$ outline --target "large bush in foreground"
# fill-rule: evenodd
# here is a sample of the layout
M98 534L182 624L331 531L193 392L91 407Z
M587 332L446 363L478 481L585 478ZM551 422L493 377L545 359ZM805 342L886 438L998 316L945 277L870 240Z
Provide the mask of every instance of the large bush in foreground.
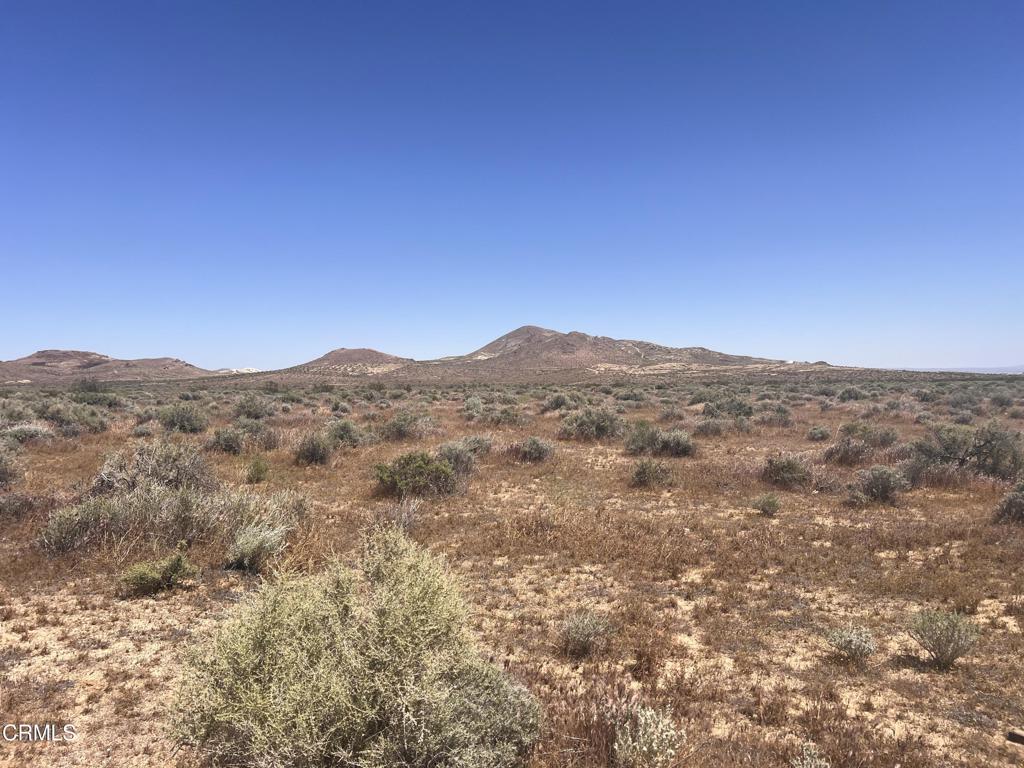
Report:
M482 658L464 628L465 612L461 599L439 559L417 547L394 527L380 527L367 536L359 566L353 571L338 565L317 576L271 581L233 611L209 642L188 657L175 722L180 739L197 747L216 766L350 766L354 768L425 767L510 768L523 765L538 734L539 707L531 694Z

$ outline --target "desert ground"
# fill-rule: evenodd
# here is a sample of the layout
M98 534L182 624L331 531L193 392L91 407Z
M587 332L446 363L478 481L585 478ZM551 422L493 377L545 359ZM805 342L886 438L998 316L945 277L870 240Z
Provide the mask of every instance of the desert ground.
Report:
M201 742L181 737L181 682L186 659L255 594L277 581L354 562L368 530L389 525L441 559L466 602L469 634L481 655L535 698L540 714L537 735L515 760L532 768L752 766L842 767L1013 766L1024 763L1024 748L1006 742L1007 729L1024 726L1024 490L1015 491L1023 469L1024 377L832 371L776 376L739 371L693 377L649 376L554 384L425 383L240 377L173 382L0 387L0 722L74 724L78 738L64 743L0 742L0 766L194 766L214 760ZM231 493L256 510L296 509L250 556L238 557L238 532L211 526L187 534L152 517L116 517L144 473L194 473L196 504ZM921 643L929 615L962 643L954 660L942 662ZM171 559L177 551L191 566L153 586L134 565ZM427 475L406 478L398 457L417 452ZM651 742L628 753L622 745L624 722Z

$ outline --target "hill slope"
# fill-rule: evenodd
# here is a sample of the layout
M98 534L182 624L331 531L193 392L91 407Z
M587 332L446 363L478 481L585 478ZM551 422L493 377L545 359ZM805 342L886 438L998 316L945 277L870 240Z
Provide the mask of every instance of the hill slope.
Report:
M31 355L11 361L0 361L0 383L27 383L56 384L70 382L79 379L94 379L100 381L144 381L197 378L212 375L211 371L199 368L181 360L167 357L129 360L113 358L93 352L69 350L41 350Z
M340 348L331 351L316 359L287 370L293 372L326 375L349 375L364 376L392 372L414 362L408 358L403 358L374 350L365 348L350 349Z
M673 348L644 341L616 339L577 332L563 333L535 326L523 326L499 338L470 354L431 362L430 364L473 368L482 371L547 371L589 369L597 372L603 370L657 368L668 370L679 367L710 366L717 367L768 364L777 364L783 361L725 354L701 347Z

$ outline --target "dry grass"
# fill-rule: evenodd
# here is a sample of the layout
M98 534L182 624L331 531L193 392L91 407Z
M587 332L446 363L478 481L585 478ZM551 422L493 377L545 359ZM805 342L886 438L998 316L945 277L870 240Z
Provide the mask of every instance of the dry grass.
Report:
M843 503L858 468L825 463L825 445L807 440L809 426L820 425L833 435L879 402L851 400L822 411L817 398L789 403L793 424L725 430L721 436L695 437L695 456L659 459L672 467L671 487L631 488L633 463L619 438L587 442L559 439L560 414L539 412L548 394L519 395L526 423L508 426L469 423L462 414L462 393L438 391L437 401L421 404L435 426L431 433L397 442L381 440L334 450L326 466L297 466L293 451L304 436L325 428L335 394L301 391L303 401L265 419L283 440L265 455L269 469L258 493L293 490L308 498L311 510L274 567L314 572L334 556L350 554L362 526L384 514L372 467L410 451L433 451L444 442L487 432L499 448L534 435L557 445L548 462L519 463L501 449L481 456L460 494L422 500L404 525L415 540L446 556L464 584L474 630L491 655L540 698L547 718L530 768L562 768L611 765L615 737L608 712L640 703L668 710L686 733L672 766L788 766L807 741L834 766L1019 766L1024 753L1003 741L1003 731L1024 725L1022 616L1024 527L992 524L992 512L1009 486L972 476L910 489L892 505ZM141 543L57 556L43 553L36 541L50 511L80 499L108 454L132 442L133 419L123 412L107 432L25 445L19 455L27 473L13 490L33 497L31 509L4 523L0 543L0 677L3 687L2 719L73 721L82 736L69 745L2 745L0 765L163 766L192 759L169 740L167 721L183 648L206 636L215 622L261 577L221 569L224 544L194 546L188 556L203 569L191 588L130 601L118 598L117 575L130 563L169 554ZM923 608L964 611L981 630L977 646L948 672L934 671L906 632L908 618ZM569 613L579 610L606 616L613 629L597 653L580 657L561 652L560 632ZM878 649L863 666L838 665L824 636L850 624L870 628ZM649 390L650 398L620 414L628 421L658 421L666 394L673 395L672 424L693 432L702 404L688 405L688 394ZM813 471L807 486L777 489L760 477L767 458L781 454L799 456ZM220 482L241 489L256 447L239 454L207 453ZM901 444L926 434L912 410L878 411L870 423L897 430ZM212 428L229 426L237 393L210 393ZM355 397L349 418L370 431L390 414ZM769 492L778 495L781 511L771 518L750 508L750 500ZM583 393L612 408L616 400L588 387ZM174 438L202 445L209 434Z

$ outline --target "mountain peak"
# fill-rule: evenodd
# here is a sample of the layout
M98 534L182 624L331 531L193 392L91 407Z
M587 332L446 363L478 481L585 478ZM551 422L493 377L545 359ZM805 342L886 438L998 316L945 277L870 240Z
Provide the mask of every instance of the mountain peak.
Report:
M603 336L594 336L578 331L565 333L532 325L525 325L502 336L468 355L449 359L453 362L481 366L488 368L513 368L522 370L597 369L627 369L637 367L723 366L778 362L749 357L723 354L702 347L672 348L646 341L620 340Z

